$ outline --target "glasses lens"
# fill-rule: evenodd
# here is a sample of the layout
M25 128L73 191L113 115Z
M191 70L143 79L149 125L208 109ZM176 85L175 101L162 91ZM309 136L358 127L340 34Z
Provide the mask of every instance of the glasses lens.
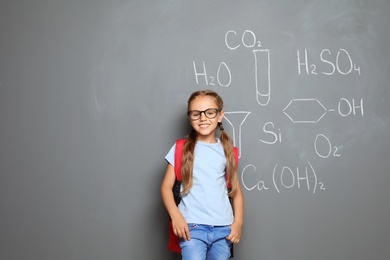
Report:
M215 118L217 114L217 110L215 109L207 109L205 112L206 117L210 119L214 118L214 116Z
M200 116L200 111L197 111L196 110L188 112L189 117L193 120L198 119Z

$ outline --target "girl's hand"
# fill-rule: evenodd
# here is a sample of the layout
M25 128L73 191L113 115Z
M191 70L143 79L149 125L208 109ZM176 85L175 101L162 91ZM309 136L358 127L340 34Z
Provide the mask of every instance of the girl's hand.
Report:
M190 240L190 234L187 223L181 214L180 215L174 219L172 217L172 225L174 233L177 236L184 239L186 241Z
M230 241L234 244L236 244L240 242L241 237L241 233L242 225L238 223L234 222L231 226L231 232L227 238Z

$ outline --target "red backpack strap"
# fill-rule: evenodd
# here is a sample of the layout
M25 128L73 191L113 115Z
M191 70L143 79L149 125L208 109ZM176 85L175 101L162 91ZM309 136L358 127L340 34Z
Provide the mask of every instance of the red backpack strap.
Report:
M238 167L238 161L239 163L238 154L238 149L237 147L233 147L233 149L236 165L236 170ZM225 176L227 182L227 186L230 190L231 187L231 184L228 179L228 174L226 171Z
M236 163L236 168L238 168L239 158L238 160L239 153L238 152L238 148L237 147L233 147L234 154Z
M176 142L175 152L174 157L174 169L176 178L173 189L174 198L177 206L180 203L181 199L180 193L181 177L181 161L183 150L184 144L186 140L187 139L178 139ZM180 238L175 235L173 229L172 225L172 221L170 219L169 224L169 234L168 249L171 251L179 253L181 252L181 249L179 244L180 242Z
M181 181L181 160L183 152L184 142L185 144L186 139L178 139L176 142L175 154L174 159L174 169L177 181Z

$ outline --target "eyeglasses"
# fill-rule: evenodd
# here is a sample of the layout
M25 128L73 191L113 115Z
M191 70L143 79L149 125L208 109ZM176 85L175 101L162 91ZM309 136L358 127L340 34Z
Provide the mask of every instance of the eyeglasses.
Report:
M210 108L203 111L196 110L192 110L187 112L188 117L192 120L195 121L199 119L200 119L202 112L207 118L211 119L215 118L220 110L221 109L214 108Z

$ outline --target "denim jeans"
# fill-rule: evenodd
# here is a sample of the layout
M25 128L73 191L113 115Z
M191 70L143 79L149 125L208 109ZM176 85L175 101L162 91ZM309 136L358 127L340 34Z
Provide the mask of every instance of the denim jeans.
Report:
M182 252L182 260L225 260L229 259L230 255L230 251L232 244L226 237L230 234L231 231L230 226L215 226L192 224L191 222L188 226L190 233L190 240L186 241L182 239L180 240L180 244Z

